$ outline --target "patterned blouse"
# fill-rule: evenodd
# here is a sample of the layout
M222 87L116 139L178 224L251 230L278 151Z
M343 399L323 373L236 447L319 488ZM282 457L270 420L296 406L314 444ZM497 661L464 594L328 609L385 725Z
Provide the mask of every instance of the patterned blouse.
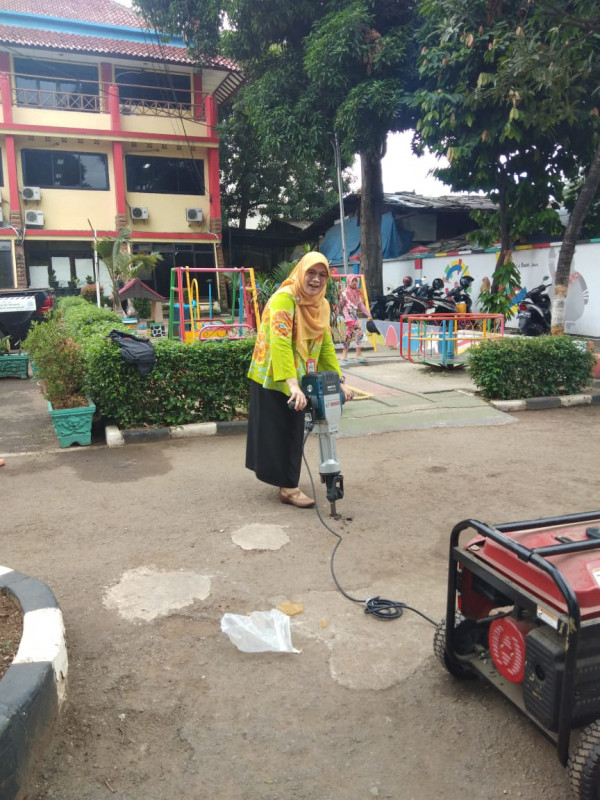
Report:
M278 292L271 299L269 306L262 317L250 367L248 377L265 388L280 391L287 395L291 394L286 379L295 377L300 381L307 372L307 364L296 351L292 337L296 300L287 292ZM321 336L309 344L309 359L314 360L316 370L333 371L341 375L341 371L335 352L335 347L328 327Z

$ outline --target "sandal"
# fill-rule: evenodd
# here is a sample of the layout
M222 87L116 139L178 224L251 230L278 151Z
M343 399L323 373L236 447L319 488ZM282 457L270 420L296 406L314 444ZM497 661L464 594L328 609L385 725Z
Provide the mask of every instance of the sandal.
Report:
M280 488L279 498L281 503L294 505L299 508L312 508L315 504L315 500L306 495L297 487L295 488Z

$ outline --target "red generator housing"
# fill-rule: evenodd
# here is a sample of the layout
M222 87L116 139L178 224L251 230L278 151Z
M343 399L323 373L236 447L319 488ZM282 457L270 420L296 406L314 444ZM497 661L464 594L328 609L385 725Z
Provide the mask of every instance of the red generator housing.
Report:
M575 796L580 800L600 799L600 511L568 516L490 526L472 519L459 522L451 532L446 617L437 627L433 642L436 656L451 674L459 678L480 677L498 689L556 744L559 760L566 766ZM468 541L460 545L463 532Z

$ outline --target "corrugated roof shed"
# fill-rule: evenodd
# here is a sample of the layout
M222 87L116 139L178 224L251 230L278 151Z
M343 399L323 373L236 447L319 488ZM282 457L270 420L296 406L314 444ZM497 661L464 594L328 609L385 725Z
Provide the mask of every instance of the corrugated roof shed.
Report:
M384 193L384 204L391 207L396 206L403 209L419 209L423 210L432 209L457 210L463 211L484 210L492 211L498 207L486 197L482 195L466 194L453 194L436 197L429 197L418 195L413 192Z

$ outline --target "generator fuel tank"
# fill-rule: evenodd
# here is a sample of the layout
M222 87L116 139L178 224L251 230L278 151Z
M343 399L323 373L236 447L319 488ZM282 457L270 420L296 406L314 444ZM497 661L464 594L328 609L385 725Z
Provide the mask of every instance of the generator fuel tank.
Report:
M488 537L477 536L468 542L465 549L479 560L483 561L521 587L537 596L543 602L559 613L568 613L565 600L560 590L550 575L532 563ZM591 549L552 555L544 555L562 574L572 589L578 601L582 621L600 617L600 549ZM578 542L594 541L597 546L600 535L600 519L597 524L583 524L505 532L513 541L534 552L560 545Z

